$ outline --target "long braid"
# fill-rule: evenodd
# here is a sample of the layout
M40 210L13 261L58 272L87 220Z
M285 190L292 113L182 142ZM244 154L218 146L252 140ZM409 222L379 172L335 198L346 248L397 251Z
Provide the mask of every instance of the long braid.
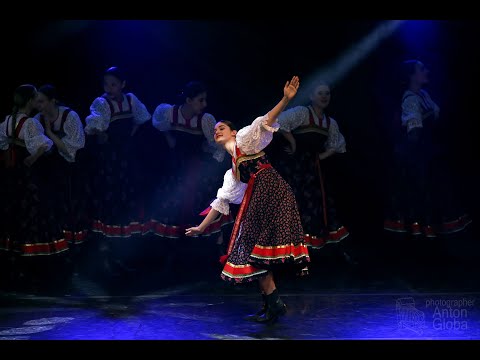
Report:
M11 113L13 125L12 130L14 134L15 128L16 118L18 114L20 109L24 108L30 100L34 98L36 94L36 89L33 85L29 84L24 84L15 89L13 102L12 115Z
M11 118L12 136L16 135L15 134L16 122L16 116L18 115L19 109L19 107L16 103L13 107L11 115L10 114ZM8 127L7 128L7 137L8 135ZM6 125L8 126L8 124Z

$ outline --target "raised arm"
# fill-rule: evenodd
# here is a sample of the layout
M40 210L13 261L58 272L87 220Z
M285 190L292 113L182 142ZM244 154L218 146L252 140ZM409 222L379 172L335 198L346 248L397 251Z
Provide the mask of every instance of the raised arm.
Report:
M300 85L300 81L298 76L293 76L291 80L286 82L283 90L284 94L282 98L273 109L268 112L268 118L266 124L271 127L277 120L277 118L280 114L286 107L290 101L290 100L294 98Z

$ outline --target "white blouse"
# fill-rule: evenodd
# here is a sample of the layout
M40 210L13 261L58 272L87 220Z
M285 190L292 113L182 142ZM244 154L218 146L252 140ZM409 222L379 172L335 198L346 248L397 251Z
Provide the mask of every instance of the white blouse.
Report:
M203 150L212 154L212 157L219 162L223 162L226 152L221 145L217 144L214 139L214 129L216 122L216 120L212 114L204 113L201 119L201 128L204 136L207 142L206 146ZM162 103L156 108L152 117L152 123L155 128L160 131L168 131L172 129L173 115L173 105ZM185 126L187 122L183 116L181 110L178 113L178 123ZM191 128L197 128L198 116L194 116L190 121Z
M29 118L24 122L17 139L24 140L27 150L31 155L35 154L42 145L47 145L46 151L49 151L53 145L53 141L44 135L44 130L40 122L34 118ZM13 122L8 120L12 115L8 115L4 121L0 125L0 149L7 150L9 146L9 138L6 134L11 134ZM24 114L17 114L17 126L20 119L26 115ZM9 126L8 133L7 132L7 125Z
M279 124L275 122L271 127L266 124L268 118L268 114L257 118L249 125L244 127L237 132L236 139L236 145L243 154L250 155L255 154L263 150L273 139L273 133L279 129ZM229 215L229 203L240 204L247 188L247 184L237 180L233 173L232 169L228 169L225 174L222 187L217 192L217 198L209 205L214 209L225 215Z
M107 101L104 97L97 97L90 107L90 114L86 118L85 134L92 134L96 130L102 132L107 130L109 126L112 114L111 113L110 107ZM131 97L132 113L134 124L139 125L144 123L151 119L151 115L144 104L132 93L126 94ZM124 95L122 103L122 109L127 109L129 108L127 96ZM118 106L114 100L114 106Z
M281 113L278 118L278 122L282 131L290 132L301 126L309 126L309 121L310 113L308 109L310 107L302 106L296 106ZM346 153L346 142L344 137L341 133L337 122L330 116L330 123L327 140L325 144L325 150L331 150L337 153ZM321 122L316 113L312 110L314 121L317 126L327 127L327 119L325 114L321 120Z
M59 154L68 162L74 162L77 151L85 146L85 135L82 122L78 114L74 111L70 109L64 124L63 129L65 135L61 139L66 148L66 152L59 150ZM55 133L60 130L64 111L68 109L66 106L59 106L59 115L52 125L52 129ZM35 115L35 119L40 120L41 113Z
M435 119L439 118L440 107L431 99L430 95L426 91L422 89L419 94L409 90L406 91L403 96L401 122L402 120L402 125L407 127L407 132L416 127L423 127L423 120L427 115L428 117L433 110Z

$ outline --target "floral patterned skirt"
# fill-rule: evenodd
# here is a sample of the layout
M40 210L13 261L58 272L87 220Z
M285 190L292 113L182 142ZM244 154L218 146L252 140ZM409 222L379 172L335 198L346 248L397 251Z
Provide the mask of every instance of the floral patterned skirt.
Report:
M307 247L304 241L304 234L299 213L293 192L290 186L272 167L260 172L253 184L252 195L243 215L239 231L231 252L220 277L224 280L238 283L250 281L266 275L269 270L283 270L287 269L300 275L305 275L308 271L306 266L310 259Z

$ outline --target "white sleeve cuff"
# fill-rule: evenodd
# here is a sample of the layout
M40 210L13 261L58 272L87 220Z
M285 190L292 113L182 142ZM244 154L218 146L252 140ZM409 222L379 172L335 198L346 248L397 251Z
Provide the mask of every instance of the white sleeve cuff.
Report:
M229 213L229 202L226 200L216 198L210 205L211 207L216 210L225 215L228 215Z

